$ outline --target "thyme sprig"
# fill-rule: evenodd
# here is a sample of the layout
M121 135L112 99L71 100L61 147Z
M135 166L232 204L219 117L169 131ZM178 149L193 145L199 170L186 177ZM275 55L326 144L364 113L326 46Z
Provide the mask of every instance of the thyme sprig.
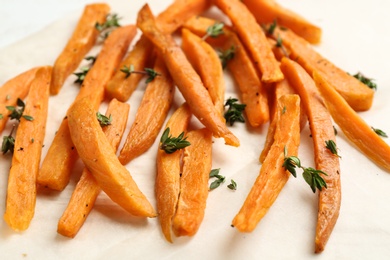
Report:
M148 77L145 82L146 84L154 80L156 76L161 76L161 74L150 68L144 68L144 71L141 71L135 70L133 65L132 64L128 66L124 65L122 69L119 70L124 73L125 73L125 77L127 78L132 74L140 74L147 75Z
M111 125L112 121L112 116L110 113L109 117L105 116L106 115L99 113L101 112L98 112L96 113L97 119L99 122L100 126L104 127L105 126Z
M212 37L215 38L222 34L224 34L223 30L224 24L225 23L219 22L215 22L215 23L207 28L206 33L202 38L202 40L206 40L208 37Z
M209 178L216 178L216 180L215 180L210 184L209 189L212 190L218 188L225 180L225 176L223 176L219 174L220 170L220 168L216 169L211 170L210 175L209 173Z
M227 65L228 62L234 58L236 50L236 48L233 44L230 48L224 51L220 49L218 50L217 51L219 58L221 61L221 62L223 69L225 69Z
M243 116L243 111L245 110L246 104L241 104L237 103L238 99L234 98L230 98L226 101L225 106L229 106L227 111L225 112L224 117L227 120L225 121L231 125L229 126L233 126L233 125L236 121L241 122L245 122L245 120Z
M332 140L327 140L329 141L325 141L326 148L330 150L332 154L333 154L339 157L340 159L341 157L338 153L338 149L335 142Z
M388 137L386 133L380 129L379 129L372 127L370 128L378 135L382 137L388 138L386 137Z
M7 153L9 150L12 154L14 152L15 140L13 136L12 136L15 129L16 125L14 124L12 129L11 130L10 134L7 136L3 136L3 139L2 146L1 150L3 154Z
M87 74L90 70L91 68L94 64L97 58L96 56L88 56L84 58L85 60L90 61L90 64L86 66L84 66L80 68L80 72L73 73L77 78L74 82L74 83L79 84L83 84L85 78Z
M376 91L377 89L377 85L374 81L374 80L365 76L360 72L357 73L352 76L354 77L370 88Z
M100 32L100 36L103 40L107 38L112 31L116 28L122 26L119 24L119 20L122 18L117 16L119 15L115 14L108 14L106 18L106 21L103 23L102 24L98 23L95 24L95 28Z
M166 128L161 137L160 142L161 142L160 149L165 151L166 153L170 154L180 149L182 149L190 145L190 142L186 140L187 138L188 137L184 137L184 132L183 132L177 137L172 137L172 135L170 135L170 127Z
M9 113L10 120L15 119L19 121L22 117L29 121L33 121L34 120L32 116L27 115L23 115L25 108L25 103L19 97L17 100L17 106L6 106L6 109L10 111L11 113L10 115Z
M291 156L287 157L287 149L285 146L284 151L284 156L285 156L283 165L282 166L288 171L295 177L296 177L296 167L301 168L303 171L302 175L307 184L309 184L309 185L313 192L314 194L316 191L316 189L322 190L322 188L327 188L327 185L325 181L320 175L321 174L328 176L325 172L309 167L303 167L299 158L295 156Z

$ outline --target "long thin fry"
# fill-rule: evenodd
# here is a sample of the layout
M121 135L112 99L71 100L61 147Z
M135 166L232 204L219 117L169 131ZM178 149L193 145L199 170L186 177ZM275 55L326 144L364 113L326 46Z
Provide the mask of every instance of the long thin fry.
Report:
M216 0L215 3L231 20L244 44L253 57L255 63L262 74L261 79L263 82L268 83L277 82L283 79L283 75L276 60L265 35L261 28L257 23L253 15L243 3L236 0Z
M51 87L50 88L50 93L54 95L58 94L66 79L77 67L85 56L95 43L99 35L99 31L95 27L96 23L103 23L111 8L106 4L100 3L98 4L90 4L86 6L82 15L71 37L63 50L56 60L53 67Z
M333 90L333 84L320 74L314 71L314 79L319 90L324 98L328 109L333 118L350 141L356 145L363 153L375 163L390 172L390 146L372 130L370 126L359 116L337 92Z
M183 154L181 150L169 154L159 148L157 154L157 173L155 187L157 202L157 209L162 231L166 239L170 242L172 242L171 229L172 223L172 219L176 211L177 204L180 190L181 159ZM179 136L182 132L186 132L191 116L192 115L188 105L185 103L176 110L167 123L166 128L170 127L170 133L174 136Z
M211 46L200 38L186 29L182 29L182 48L187 58L201 78L203 83L205 87L208 91L215 107L222 115L224 110L225 94L225 82L223 76L223 71L221 63L219 58L217 54Z
M316 169L326 172L327 176L322 176L326 183L327 187L319 192L318 215L315 242L315 252L319 253L323 251L325 246L338 219L341 201L340 165L338 156L334 154L326 146L326 142L331 141L336 141L331 117L317 88L313 80L300 65L291 60L284 58L281 64L281 69L290 83L299 94L304 105L309 121L310 128L314 146L314 152Z
M96 199L101 190L101 188L87 168L85 168L74 190L67 206L58 223L57 232L63 235L71 238L75 237L87 218L93 207ZM107 117L112 117L112 121L111 124L103 127L103 131L114 150L116 151L119 145L126 126L130 106L128 104L120 102L113 98L109 105L106 114Z
M162 55L171 74L180 91L186 100L190 107L192 112L206 127L212 131L215 137L223 137L227 145L239 146L239 140L230 131L227 127L224 119L215 108L213 105L209 94L203 85L200 79L186 58L183 52L176 44L170 35L163 34L157 27L156 22L152 14L148 5L147 4L140 10L137 21L137 24L143 32L155 45Z
M267 91L264 85L261 81L253 64L249 56L241 42L235 33L231 29L224 25L223 31L224 33L215 38L209 37L205 40L213 46L221 51L226 51L232 48L234 49L234 57L226 63L236 82L240 90L242 103L246 104L245 111L249 124L254 127L257 127L269 120L269 112ZM196 16L187 21L183 26L199 36L204 36L206 29L216 23L215 20L203 17Z
M95 109L97 109L104 96L104 88L106 84L112 76L114 72L127 50L129 45L135 34L136 30L134 26L130 25L119 28L113 31L105 41L104 45L95 63L86 76L82 85L79 93L76 98L77 101L87 96ZM39 185L56 190L63 190L69 181L73 166L78 157L69 133L68 121L66 116L61 124L44 160L38 175L37 182Z
M0 89L0 134L3 130L7 122L10 111L5 107L10 106L16 106L18 98L24 99L28 93L31 84L39 68L34 68L20 74L4 83L4 84Z
M262 219L274 202L287 181L290 174L283 166L285 155L285 151L287 151L287 156L297 155L300 139L299 122L300 100L298 95L284 95L278 100L277 111L276 129L274 139L275 140L261 168L259 175L239 212L233 220L232 225L241 232L250 232L254 230L259 221Z
M154 142L163 124L171 106L173 100L175 88L173 81L166 67L162 58L158 57L154 69L159 74L153 81L149 83L143 97L140 105L137 111L136 117L129 132L124 145L120 152L119 159L122 164L126 164L136 157L142 154L150 148Z
M285 8L280 5L274 0L244 0L242 1L254 15L258 23L262 24L266 24L271 23L275 21L281 26L289 28L312 44L316 44L320 42L322 33L321 28L311 23L301 16L294 12Z
M193 130L187 133L187 140L192 144L184 149L183 166L183 170L180 182L180 194L175 215L172 224L173 230L176 236L191 236L195 234L199 228L204 216L206 205L206 201L208 194L208 183L212 160L211 156L212 148L212 134L208 129L204 128L203 129Z
M275 28L274 35L278 35L282 40L284 46L290 50L290 58L298 63L311 75L315 71L327 80L348 103L355 111L364 111L369 109L373 103L374 91L355 78L336 66L316 52L310 44L300 37L296 35L290 30Z
M93 106L88 98L84 98L75 102L69 110L68 115L69 127L72 140L80 157L103 191L115 202L132 215L146 217L155 217L156 213L150 203L142 192L141 192L128 171L119 161L114 150L104 134L96 118L96 114Z
M22 116L16 133L15 142L15 148L8 180L6 207L4 215L4 220L10 227L16 231L22 231L28 228L35 212L36 192L36 177L38 172L41 156L41 152L45 134L48 105L51 71L52 67L42 67L36 72L36 76L31 85L26 102L24 114L30 116L32 120L28 120Z
M161 13L156 17L159 28L164 32L169 34L173 32L182 25L185 21L193 16L201 13L210 7L211 4L209 0L176 0ZM142 77L142 75L135 74L126 78L122 72L118 71L115 74L108 84L106 88L108 96L116 98L121 101L127 101L137 86ZM133 65L135 69L139 70L143 69L152 50L153 45L143 34L134 47L129 53L122 63L120 67Z

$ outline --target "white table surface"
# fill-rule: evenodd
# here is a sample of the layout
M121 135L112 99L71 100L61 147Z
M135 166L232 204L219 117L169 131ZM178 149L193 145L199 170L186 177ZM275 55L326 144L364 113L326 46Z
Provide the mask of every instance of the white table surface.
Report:
M263 145L268 125L257 129L248 129L242 124L237 124L231 129L241 139L241 148L226 147L221 140L215 140L213 168L219 168L228 181L232 178L238 183L238 190L234 192L222 187L210 192L204 220L197 234L191 238L177 238L172 245L164 240L157 219L144 220L132 217L110 201L105 194L101 194L94 209L77 236L73 239L64 238L56 233L57 222L68 201L81 169L80 162L70 184L63 192L47 192L38 194L36 212L30 228L22 233L14 233L0 217L0 259L261 259L386 259L390 254L390 175L378 167L351 145L340 130L337 140L342 158L341 165L343 197L339 219L324 252L319 255L313 255L317 197L300 178L290 180L269 212L252 233L242 234L230 227L231 220L240 208L261 167L257 160ZM378 87L372 110L359 114L371 125L381 129L390 134L390 72L390 21L389 16L390 2L385 0L362 1L281 0L281 3L323 28L323 42L315 48L327 58L351 74L360 71L376 80ZM52 64L68 39L87 0L36 1L18 0L0 0L2 23L0 27L0 85L17 74L34 66ZM126 166L146 196L155 204L154 193L155 159L156 143L149 151ZM77 89L70 77L59 95L50 99L50 109L44 151L44 155L67 108L77 93ZM109 2L113 11L123 17L123 23L134 23L137 11L145 1L127 1L113 0ZM7 176L11 157L0 155L0 215L4 214ZM312 163L312 147L308 127L303 131L299 155L308 164ZM131 108L129 127L134 117L144 88L142 84L129 101ZM155 0L149 2L155 15L164 9L171 1ZM238 95L228 74L226 97ZM180 103L182 99L177 90L175 101Z

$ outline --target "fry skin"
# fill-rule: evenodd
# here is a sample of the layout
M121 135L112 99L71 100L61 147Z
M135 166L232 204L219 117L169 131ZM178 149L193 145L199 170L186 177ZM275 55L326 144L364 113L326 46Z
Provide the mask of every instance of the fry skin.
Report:
M157 203L157 209L161 227L166 240L172 243L171 229L172 227L172 219L176 211L177 204L180 190L181 159L184 151L179 150L171 154L169 154L158 148L157 157L157 171L155 188ZM170 127L171 136L179 136L182 132L186 132L192 114L188 105L185 103L175 111L167 123L166 128Z
M178 28L188 19L203 12L210 7L211 3L209 0L176 0L161 13L156 17L158 26L164 33L171 34ZM107 92L107 96L116 98L121 101L127 101L137 86L143 75L134 74L126 78L124 73L117 71L106 87ZM152 51L153 45L143 34L139 40L120 65L120 67L133 65L136 70L143 70Z
M183 164L183 171L180 180L180 193L176 213L173 219L172 228L176 236L193 236L199 228L204 216L206 206L206 202L208 194L208 188L209 174L211 170L211 166L212 160L211 156L212 150L212 134L207 128L188 131L187 140L192 144L184 149Z
M164 58L167 67L180 91L189 105L193 114L209 129L212 131L215 137L223 137L226 144L234 146L239 146L239 141L237 137L232 134L225 124L225 120L215 108L212 102L209 94L202 83L200 78L194 70L186 58L183 52L176 44L170 35L163 34L157 27L156 22L152 14L148 5L146 4L140 11L138 16L137 23L138 26L143 32L154 44Z
M299 127L300 113L300 99L298 95L284 95L278 101L276 116L276 127L274 141L269 152L262 165L258 176L242 207L239 212L232 221L232 225L241 232L249 232L253 231L258 223L264 216L272 205L280 192L289 178L290 174L283 166L285 156L284 149L287 148L287 156L297 155L300 141L300 131Z
M384 168L386 171L390 171L390 146L372 130L370 126L359 116L337 92L333 90L333 85L325 78L320 74L315 71L313 76L316 84L324 99L327 107L334 120L339 126L350 141L357 146L360 150L362 152L375 163L379 166Z
M254 16L242 2L235 0L216 0L215 3L217 7L229 17L242 41L250 53L261 74L261 80L265 83L270 83L277 82L283 79L284 76L280 70L278 63L268 43L266 36L260 26L258 25Z
M53 67L51 87L50 88L50 93L54 95L58 94L66 79L77 67L91 48L93 47L99 35L99 31L95 27L96 23L104 23L109 12L110 8L107 4L101 3L100 3L86 5L86 6L82 15L72 35L67 44L56 60Z
M161 75L156 77L153 81L149 83L146 89L134 121L128 134L124 145L120 152L119 158L120 162L124 165L130 162L131 160L147 151L153 144L164 122L172 103L175 91L175 87L172 79L166 67L162 58L158 57L155 65L154 70Z
M224 26L223 31L224 33L215 38L209 37L205 40L215 48L225 51L234 46L234 57L227 63L227 67L233 76L240 90L242 103L246 104L245 113L249 124L253 127L258 127L269 120L269 112L267 91L264 84L261 81L254 66L252 61L240 40L232 30L226 26ZM208 27L213 25L216 21L205 17L195 16L186 22L183 26L200 37L204 35Z
M87 218L93 207L96 199L100 192L101 188L87 168L84 168L80 178L72 194L67 207L63 213L58 223L57 232L62 235L71 238L75 237ZM103 131L108 141L114 149L116 151L120 143L123 134L126 127L128 115L130 107L128 104L120 102L113 98L110 103L107 110L106 115L108 117L112 116L112 120L111 124L103 127Z
M96 118L96 114L93 106L88 98L84 98L75 102L68 111L68 121L71 137L74 144L80 157L103 191L116 203L131 214L135 216L146 217L155 217L156 213L144 194L141 192L128 171L119 161L114 150L104 134Z
M316 44L320 43L322 34L322 30L317 26L311 23L301 16L294 12L281 6L274 0L243 0L243 2L253 14L259 24L267 24L276 21L278 25L289 28L297 34L312 44Z
M369 109L372 104L374 96L374 91L358 80L341 69L339 68L316 52L310 44L303 39L296 35L290 30L282 30L277 27L274 32L275 35L279 35L283 41L283 45L290 50L290 58L300 64L308 73L310 76L315 71L327 80L348 103L355 111L364 111Z
M33 68L20 74L9 80L3 84L0 89L0 114L2 117L0 120L0 134L4 129L8 120L8 116L11 112L5 106L16 106L18 98L24 99L28 93L31 84L34 79L37 72L39 68Z
M318 214L315 242L315 252L319 253L323 251L327 242L336 223L339 215L341 200L341 192L340 169L339 157L331 152L326 146L325 141L331 140L336 142L331 116L325 105L320 93L312 79L301 66L285 57L281 64L281 69L290 83L299 94L307 114L314 146L314 157L316 169L323 171L327 174L322 176L328 187L319 191Z
M36 177L38 172L45 133L48 108L49 93L51 73L52 68L49 66L39 68L29 90L23 115L28 115L34 119L30 121L22 117L17 130L15 140L15 148L8 180L6 207L4 215L5 222L15 231L23 231L28 228L35 212L36 192Z
M77 101L87 96L93 107L97 109L104 97L104 87L111 77L125 54L131 41L135 35L136 29L133 25L121 27L114 30L105 41L103 47L94 64L86 76L75 101ZM78 156L70 136L67 117L65 116L45 157L38 175L37 182L41 186L56 190L63 190L69 182L70 177L74 164L77 160Z

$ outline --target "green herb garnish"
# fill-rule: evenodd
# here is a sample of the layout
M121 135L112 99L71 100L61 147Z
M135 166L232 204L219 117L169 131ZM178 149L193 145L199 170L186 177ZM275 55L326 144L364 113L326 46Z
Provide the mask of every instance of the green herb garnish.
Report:
M232 190L236 190L237 188L237 183L232 179L231 178L231 182L227 187Z
M377 84L373 82L375 81L374 80L370 78L364 76L362 73L359 72L356 74L352 76L354 77L370 88L375 90L376 92L377 88Z
M90 67L85 67L87 66L80 68L80 72L73 73L73 74L78 77L77 78L74 82L74 83L78 84L76 83L82 84L86 76L90 69Z
M223 69L225 69L227 65L228 61L229 61L234 58L236 49L235 50L235 46L231 46L230 48L224 51L220 50L217 51L219 58L221 61L221 62Z
M9 150L12 154L14 151L15 140L14 137L12 135L15 128L15 125L13 125L13 127L9 135L7 136L3 136L3 139L1 151L3 152L3 154L7 153Z
M28 115L23 115L23 114L25 107L25 103L19 97L17 100L17 107L11 106L6 106L6 109L10 111L12 113L8 116L12 119L10 120L15 119L19 121L21 117L25 118L26 120L31 121L33 120L33 117Z
M104 115L99 112L97 112L96 115L101 127L109 125L111 125L112 119L112 115L111 115L108 117Z
M217 188L225 181L225 177L219 174L220 168L216 169L211 170L211 171L209 175L210 178L216 178L216 180L215 180L210 184L209 189L212 190Z
M239 122L245 122L245 120L242 114L246 106L246 104L241 104L235 103L239 100L235 98L230 98L226 101L225 106L229 106L227 111L225 112L224 117L227 120L225 121L231 125L229 126L233 126L234 122L238 121Z
M190 142L186 140L187 138L188 137L184 137L184 132L183 132L177 137L172 137L172 135L169 135L170 131L170 127L166 128L161 137L160 142L161 142L160 149L165 151L166 153L170 154L180 149L182 149L190 145Z
M202 40L206 40L208 37L212 37L215 38L222 34L224 34L223 29L224 25L225 24L221 22L217 22L207 28L206 33L202 38Z
M386 137L388 137L386 133L380 129L379 129L372 127L371 127L374 132L378 135L382 137L388 138Z
M333 153L331 154L334 154L340 158L342 157L338 155L337 147L335 142L332 140L327 140L329 141L325 141L326 147L328 149Z
M132 64L128 66L124 65L122 69L119 70L124 73L125 73L125 77L128 78L131 74L135 73L136 74L141 74L149 76L145 82L146 84L154 80L156 76L161 76L161 74L150 68L144 68L144 71L141 71L135 70L133 65Z
M119 20L122 18L115 14L108 14L106 18L106 21L103 23L102 24L98 23L95 24L95 28L100 32L100 36L102 39L106 39L112 31L116 28L122 26L119 24Z

